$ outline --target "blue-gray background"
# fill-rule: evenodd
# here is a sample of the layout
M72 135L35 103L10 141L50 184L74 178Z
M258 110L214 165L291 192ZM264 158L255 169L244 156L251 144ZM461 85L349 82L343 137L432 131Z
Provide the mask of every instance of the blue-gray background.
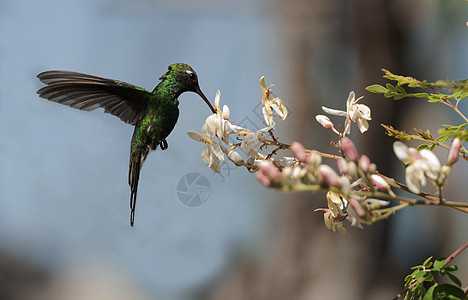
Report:
M261 122L255 109L260 101L258 78L264 74L282 100L294 102L287 88L286 60L283 51L289 47L279 37L285 34L281 14L273 4L279 1L196 1L100 0L67 1L1 0L0 6L0 245L2 254L52 275L47 284L49 299L83 299L103 293L111 299L153 299L157 296L173 299L193 299L224 274L242 253L259 254L258 243L267 238L269 224L281 222L270 218L271 207L278 203L277 194L261 187L246 170L224 167L220 177L206 167L200 156L203 145L192 140L185 133L189 130L199 130L210 110L197 95L188 93L180 97L180 119L168 140L169 150L151 152L142 171L138 195L135 228L129 226L128 156L132 127L101 111L82 112L38 98L35 92L42 86L35 76L42 71L54 69L72 70L122 80L152 90L170 63L187 62L198 72L201 88L210 100L218 89L222 91L221 103L230 105L232 119L260 127ZM439 70L436 78L466 78L466 28L463 23L449 28L452 15L437 1L428 1L419 17L402 15L401 22L413 22L412 31L405 33L409 40L403 62L410 69L424 66ZM356 49L339 40L341 36L327 37L336 41L316 47L315 60L304 62L327 106L342 108L350 89L360 89L374 82L359 82ZM433 209L420 208L398 214L389 235L388 247L395 260L413 265L422 261L409 259L412 249L432 250L435 242L429 238L440 228ZM195 208L186 207L177 200L176 187L181 177L195 171L210 180L211 193L206 204ZM339 241L338 248L353 240L353 234L367 235L367 231L348 230L354 232L341 237L325 230L319 214L311 214L317 221L319 233L311 246L327 253L332 246L324 241ZM453 243L452 249L467 237L460 214L448 215L455 228L448 236ZM311 129L321 132L311 113L308 123L294 125L293 132L320 139ZM334 33L348 31L337 26L350 20L324 20ZM417 108L424 128L438 125L422 122L432 118ZM293 109L288 125L308 110ZM335 265L319 256L315 268ZM323 279L333 287L334 275ZM414 119L407 123L409 130L416 126ZM360 259L349 253L348 262ZM316 207L325 206L323 196ZM436 22L429 18L440 15ZM291 196L282 194L283 201Z
M99 262L103 267L118 266L126 278L141 285L151 292L177 294L197 286L214 277L229 260L230 253L257 235L254 228L262 217L267 197L251 196L263 190L251 177L243 180L246 170L224 170L221 177L206 167L200 156L203 145L192 140L186 134L187 130L199 130L210 110L196 94L188 93L180 97L180 119L168 140L169 149L163 152L159 150L150 154L142 171L138 196L135 228L129 226L129 187L127 182L129 146L133 128L114 117L98 111L88 113L75 110L40 99L35 92L42 86L35 77L39 72L52 69L72 70L126 81L152 90L170 63L187 62L198 72L201 89L212 100L218 88L223 92L222 103L230 105L233 118L239 120L248 112L253 121L262 124L251 111L260 101L259 77L266 74L272 82L278 79L268 66L267 36L272 33L267 15L261 13L260 1L199 1L196 5L191 1L60 1L4 1L0 1L0 137L1 192L0 237L2 249L22 259L56 271ZM187 208L179 202L176 195L176 184L186 173L198 172L207 177L211 185L211 196L201 208Z

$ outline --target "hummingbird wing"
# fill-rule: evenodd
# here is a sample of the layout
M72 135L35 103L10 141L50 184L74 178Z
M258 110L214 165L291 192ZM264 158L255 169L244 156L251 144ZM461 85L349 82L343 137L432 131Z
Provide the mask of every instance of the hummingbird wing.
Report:
M135 125L137 121L141 119L146 109L148 101L152 94L148 91L142 88L120 81L76 72L64 71L46 71L37 75L40 81L48 85L37 91L40 97L74 108L87 111L91 111L99 108L103 108L105 112L116 116L128 124Z

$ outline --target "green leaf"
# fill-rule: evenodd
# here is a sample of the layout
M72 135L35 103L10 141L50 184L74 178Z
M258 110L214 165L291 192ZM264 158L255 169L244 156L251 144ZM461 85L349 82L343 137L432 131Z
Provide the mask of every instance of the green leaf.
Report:
M444 143L448 140L449 136L447 135L443 135L439 137L435 140L442 142L443 143Z
M387 83L386 86L386 87L388 90L389 91L395 93L397 92L396 88L391 84Z
M465 298L466 299L464 292L461 288L450 284L439 284L434 288L434 292L435 292L434 296L441 296L437 298L428 298L431 299L461 299ZM445 298L440 298L443 297Z
M429 261L432 259L432 256L431 256L425 260L423 264L424 267L426 268L430 268L432 266L432 262Z
M429 146L426 144L421 144L423 145L419 145L417 148L418 151L425 149L427 149Z
M373 93L387 93L388 91L388 89L384 87L383 86L378 84L376 84L366 87L366 90Z
M458 270L458 266L454 265L449 265L451 266L447 266L445 269L450 272L452 272Z
M446 263L446 259L444 258L439 258L435 260L434 265L434 270L440 270Z
M413 97L422 98L429 98L429 95L426 93L415 93L410 95Z
M430 287L427 291L423 298L423 300L430 300L437 299L434 296L434 292L436 287L438 286L436 285L434 285Z
M461 287L462 284L459 278L452 274L448 272L447 272L446 276L447 275L452 281L453 282L457 285Z
M422 270L417 270L419 271L415 271L414 274L414 280L416 281L423 277L427 274L427 272Z
M403 87L398 85L397 87L396 85L396 90L401 93L406 94L406 91Z

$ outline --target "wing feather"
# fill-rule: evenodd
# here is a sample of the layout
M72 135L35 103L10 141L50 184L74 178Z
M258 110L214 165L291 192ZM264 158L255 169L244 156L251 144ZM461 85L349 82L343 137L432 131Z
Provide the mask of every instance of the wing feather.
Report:
M124 82L76 72L64 71L46 71L37 76L46 86L38 90L39 96L48 100L72 107L73 108L87 111L91 111L99 108L103 108L105 113L109 113L118 117L123 121L134 126L138 120L141 119L146 109L148 101L152 94L141 88Z

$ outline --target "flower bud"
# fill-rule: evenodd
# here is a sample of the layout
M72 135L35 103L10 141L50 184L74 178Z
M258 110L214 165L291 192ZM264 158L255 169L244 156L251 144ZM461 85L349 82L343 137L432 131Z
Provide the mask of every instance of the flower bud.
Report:
M228 120L230 115L230 110L228 106L226 105L224 105L223 108L222 115L224 120Z
M257 172L256 175L257 180L261 182L264 186L269 187L271 186L271 182L269 178L264 174L260 172Z
M291 176L292 172L292 167L288 166L286 168L285 166L281 172L281 174L283 178L288 178L288 180Z
M305 149L301 143L297 142L293 142L291 146L291 149L296 157L297 157L299 161L304 162L306 162L307 156Z
M311 153L307 156L306 163L309 165L313 165L311 166L317 167L319 166L322 160L322 159L321 155L317 152L315 151L311 151Z
M333 129L334 127L334 125L328 117L324 115L316 115L315 118L317 122L325 128L328 129Z
M343 174L348 174L349 169L347 160L341 157L337 160L337 164L339 171Z
M291 175L294 180L298 180L299 179L303 176L302 171L303 169L299 166L294 166L292 172L292 174Z
M343 138L341 141L341 148L347 159L351 160L352 161L358 161L359 155L358 157L358 153L352 141L348 138Z
M375 174L370 175L372 182L378 189L383 190L388 190L390 187L388 183L384 178L379 175Z
M330 166L326 165L320 165L318 168L318 179L320 184L322 185L324 184L330 186L339 187L340 185L339 177L337 174Z
M259 162L258 166L262 173L267 176L267 177L277 181L280 181L281 179L281 174L277 167L276 167L269 161L264 161L266 160Z
M372 210L382 208L380 207L384 207L390 204L390 201L388 201L377 199L371 198L367 198L364 202L368 209Z
M462 144L461 139L457 137L457 138L454 139L451 145L450 150L448 156L448 160L449 164L453 164L458 160L459 152L461 148Z
M370 168L370 164L371 164L369 157L366 155L361 155L360 159L359 160L359 166L363 172L368 173Z
M239 153L233 150L230 150L227 154L228 159L232 161L236 166L239 166L244 165L244 161Z
M446 181L447 178L451 172L452 167L449 165L445 165L441 167L440 174L438 181L439 181L439 184L444 185Z

